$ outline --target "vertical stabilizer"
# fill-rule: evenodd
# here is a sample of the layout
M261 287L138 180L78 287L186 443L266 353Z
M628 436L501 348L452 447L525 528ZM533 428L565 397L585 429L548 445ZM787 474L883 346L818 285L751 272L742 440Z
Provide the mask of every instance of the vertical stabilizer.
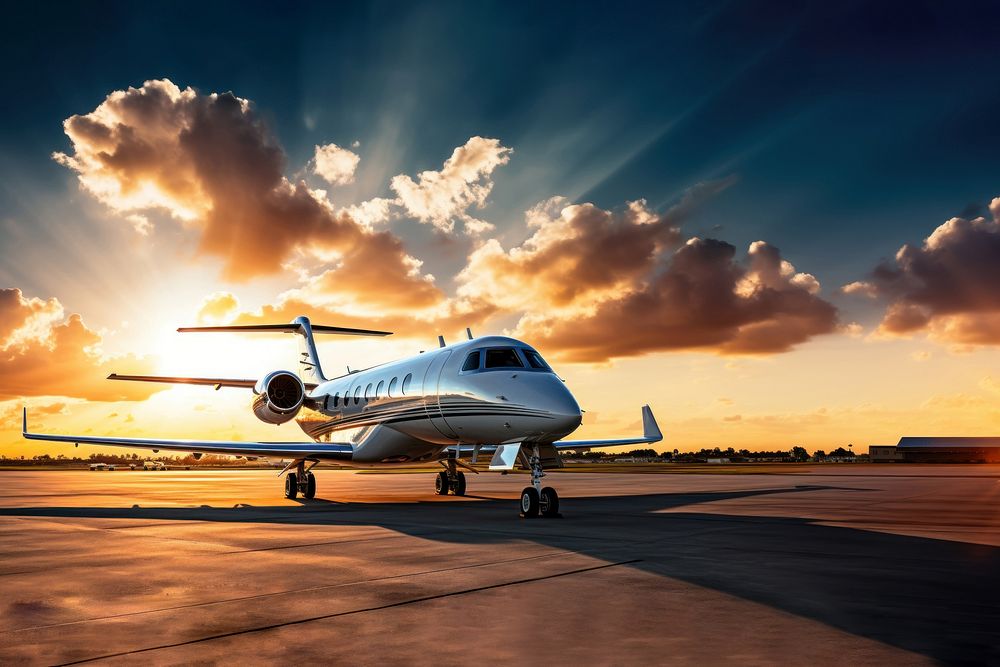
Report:
M299 375L304 383L310 383L319 384L326 381L316 347L310 320L304 316L299 316L293 321L293 325L298 325L298 329L295 333L299 334Z

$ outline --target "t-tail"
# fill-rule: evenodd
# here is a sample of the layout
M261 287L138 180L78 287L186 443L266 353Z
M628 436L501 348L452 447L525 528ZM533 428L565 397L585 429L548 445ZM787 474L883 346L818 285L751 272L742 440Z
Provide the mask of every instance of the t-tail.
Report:
M299 316L289 324L270 324L188 327L177 328L179 332L252 332L291 333L299 335L299 356L298 363L299 375L304 383L314 385L327 381L322 368L315 343L314 334L330 334L368 336L388 336L392 332L312 324L306 316Z

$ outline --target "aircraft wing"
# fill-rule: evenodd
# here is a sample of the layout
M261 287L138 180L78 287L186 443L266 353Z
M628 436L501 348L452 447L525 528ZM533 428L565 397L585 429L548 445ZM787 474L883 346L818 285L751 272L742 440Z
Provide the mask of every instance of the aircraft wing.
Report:
M115 446L146 449L234 455L245 456L263 456L350 461L353 455L353 448L350 443L302 442L265 442L176 439L121 438L100 436L82 436L30 433L27 427L27 412L26 407L23 411L22 435L25 439L45 441Z
M641 410L644 434L640 437L597 440L570 440L556 441L551 444L559 451L589 449L596 447L607 447L637 444L646 444L658 442L663 439L662 433L656 422L649 405L644 405Z
M182 384L203 385L213 386L217 389L223 387L254 388L257 381L253 379L202 378L163 376L131 375L124 375L113 373L106 379L115 380L149 382ZM317 384L304 383L307 391L315 388Z

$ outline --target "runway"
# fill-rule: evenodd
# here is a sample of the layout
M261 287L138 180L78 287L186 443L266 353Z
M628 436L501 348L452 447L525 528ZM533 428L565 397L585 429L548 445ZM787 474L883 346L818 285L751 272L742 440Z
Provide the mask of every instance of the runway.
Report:
M362 474L320 469L316 501L287 501L275 471L61 472L0 471L0 663L62 664L92 661L133 664L300 662L346 664L550 664L559 665L740 664L884 664L1000 663L1000 466L826 465L769 474L654 474L554 473L545 479L562 495L564 519L521 520L515 502L527 476L469 475L469 498L435 497L430 474Z

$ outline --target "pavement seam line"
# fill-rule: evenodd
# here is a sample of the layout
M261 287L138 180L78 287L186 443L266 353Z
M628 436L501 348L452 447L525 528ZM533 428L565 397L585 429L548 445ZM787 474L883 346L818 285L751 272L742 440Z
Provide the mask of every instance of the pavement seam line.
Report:
M393 603L354 610L326 614L279 623L228 632L174 643L91 657L63 663L57 663L55 667L63 667L136 654L184 646L237 636L262 632L334 618L395 608L474 593L553 579L642 562L640 558L573 570L554 574L505 582L405 600Z

